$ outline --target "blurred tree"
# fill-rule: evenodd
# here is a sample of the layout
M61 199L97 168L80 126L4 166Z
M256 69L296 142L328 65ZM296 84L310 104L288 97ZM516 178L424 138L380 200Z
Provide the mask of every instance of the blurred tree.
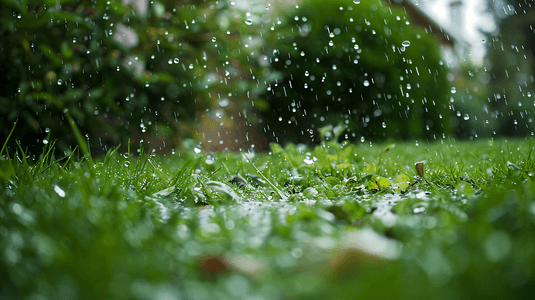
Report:
M266 96L271 106L270 113L266 115L267 123L266 130L273 132L274 140L308 142L317 140L319 126L341 123L347 126L345 138L381 140L387 138L417 138L434 139L451 132L449 96L450 87L446 79L447 69L441 62L441 57L435 37L412 25L403 10L391 7L380 1L363 1L359 2L310 0L302 3L297 9L290 9L278 16L278 21L272 24L273 34L268 42L273 68L284 75L283 80L269 86Z
M33 0L22 3L2 0L0 4L0 60L6 71L0 75L4 88L0 93L0 135L6 137L16 120L20 119L14 138L33 151L40 151L49 131L52 140L59 138L57 146L62 150L72 149L76 142L66 120L66 113L70 114L85 134L91 139L93 151L101 151L133 138L135 142L145 138L158 139L169 142L168 148L180 145L178 137L193 136L198 127L198 113L214 107L225 98L235 97L237 107L262 107L261 99L255 98L258 81L266 67L248 62L257 59L255 52L263 44L251 37L259 34L260 22L247 24L245 12L233 8L229 1L186 0L182 1L151 1L147 11L139 11L133 6L119 0L84 2Z
M43 1L28 1L24 6L21 2L1 1L0 49L0 60L6 71L0 75L4 86L0 94L1 135L6 136L15 120L20 119L15 135L24 147L39 151L42 146L40 142L46 143L45 137L51 132L53 137L62 137L58 142L59 149L66 150L74 144L74 138L63 113L70 112L84 132L104 131L113 138L132 125L125 118L142 108L147 101L147 95L140 95L140 101L129 101L138 91L143 89L141 78L124 66L130 51L129 47L113 39L114 26L124 19L134 18L135 14L131 8L122 5L121 1L97 2L92 5ZM110 115L114 115L116 120L105 120ZM105 139L107 134L101 134Z
M492 122L492 115L491 106L489 100L489 92L487 88L490 80L490 76L486 67L481 67L475 66L468 62L464 62L458 67L451 71L453 80L452 83L453 86L450 100L452 109L454 113L453 121L454 119L455 136L462 138L472 138L480 136L491 136L496 129L495 122Z
M533 95L535 91L534 79L535 69L535 62L533 56L535 49L535 10L532 5L523 0L508 0L499 5L489 3L487 9L494 15L497 22L498 32L488 33L487 43L488 72L490 76L489 93L488 99L490 110L489 114L495 128L496 133L502 135L518 135L522 136L534 132L533 116L535 112Z

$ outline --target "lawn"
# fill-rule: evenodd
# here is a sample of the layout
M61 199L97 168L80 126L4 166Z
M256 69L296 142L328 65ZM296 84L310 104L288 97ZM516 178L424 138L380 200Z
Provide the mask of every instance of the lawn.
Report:
M39 156L26 155L22 146L17 149L1 148L0 168L0 299L329 299L352 298L427 299L532 298L535 291L535 165L532 139L482 139L462 142L447 138L430 143L422 142L387 144L324 142L318 146L272 144L270 153L207 153L190 141L184 142L184 151L162 156L153 155L149 148L133 153L113 149L104 157L78 156L78 150L64 157L55 156L53 143L46 145Z

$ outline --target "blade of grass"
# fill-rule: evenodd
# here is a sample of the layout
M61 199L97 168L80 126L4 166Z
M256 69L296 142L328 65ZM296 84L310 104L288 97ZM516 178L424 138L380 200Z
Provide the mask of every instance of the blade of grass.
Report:
M90 155L89 148L89 146L87 142L84 138L78 126L77 126L68 109L65 109L64 112L66 118L73 132L82 152L84 156L87 160L90 168L92 171L94 168L94 164Z
M26 153L20 144L16 141L15 140L16 144L21 152L22 157L21 164L22 162L25 169L30 169L28 162L27 163ZM20 158L19 159L20 161Z
M242 150L241 152L242 154L256 171L270 186L279 196L282 200L288 200L288 198L272 181L267 178L245 154Z
M51 163L52 156L51 153L53 153L55 142L54 142L49 145L47 145L48 148L46 152L45 151L46 148L43 149L43 153L41 158L38 163L39 167L35 172L37 175L37 173L41 175L44 171L52 166L53 162Z
M3 154L3 150L4 151L11 136L14 131L16 126L18 122L18 120L16 120L14 125L13 126L4 143L0 151L0 156L4 155Z
M68 165L77 149L78 149L78 146L75 146L75 147L71 152L70 154L61 159L62 161L65 158L67 158L67 160L63 166L62 166L61 170L64 170L67 165Z

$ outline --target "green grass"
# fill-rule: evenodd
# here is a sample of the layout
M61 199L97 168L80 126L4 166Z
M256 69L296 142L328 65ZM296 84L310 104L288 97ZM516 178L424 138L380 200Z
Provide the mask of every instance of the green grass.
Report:
M39 157L28 157L21 145L16 149L1 148L0 169L0 299L335 299L383 298L414 299L531 298L535 291L535 168L532 139L458 142L445 139L431 144L398 143L394 146L364 143L356 145L327 142L313 149L298 145L271 145L271 153L197 153L191 149L173 155L155 156L142 151L136 156L113 149L105 157L92 159L86 148L80 160L74 152L63 157L54 157L53 144L47 145ZM424 173L419 175L414 163L423 161Z

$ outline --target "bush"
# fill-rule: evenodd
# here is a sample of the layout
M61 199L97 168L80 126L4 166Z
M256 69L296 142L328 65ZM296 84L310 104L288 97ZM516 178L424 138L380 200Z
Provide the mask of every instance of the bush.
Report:
M265 95L271 106L270 114L266 114L267 127L279 141L297 140L304 142L317 140L319 127L342 122L347 126L345 138L382 140L390 137L435 139L451 132L450 111L448 100L450 88L446 79L447 68L442 64L437 42L432 35L419 28L412 26L402 10L388 6L379 1L363 1L358 4L349 1L329 1L311 0L305 2L296 9L290 9L280 15L277 23L272 24L276 35L269 37L269 50L272 54L272 67L283 74L283 80L269 86Z
M244 22L246 15L231 8L227 1L152 1L145 13L119 0L99 1L89 4L82 2L52 2L44 1L29 1L27 6L11 1L0 1L0 61L6 71L0 75L4 88L0 93L0 134L6 138L15 121L19 120L14 138L24 145L36 145L30 150L41 151L43 143L60 138L55 148L65 151L77 143L67 120L70 115L85 135L91 138L93 151L101 151L133 138L135 142L148 137L167 140L173 146L177 144L177 134L192 135L196 128L198 113L217 105L227 94L238 98L237 105L252 106L257 99L244 96L261 75L262 67L256 68L248 63L250 53L258 47L244 42L247 33L257 32L255 25L249 26ZM242 76L237 68L243 68L250 76ZM125 40L123 33L131 32L130 38Z

